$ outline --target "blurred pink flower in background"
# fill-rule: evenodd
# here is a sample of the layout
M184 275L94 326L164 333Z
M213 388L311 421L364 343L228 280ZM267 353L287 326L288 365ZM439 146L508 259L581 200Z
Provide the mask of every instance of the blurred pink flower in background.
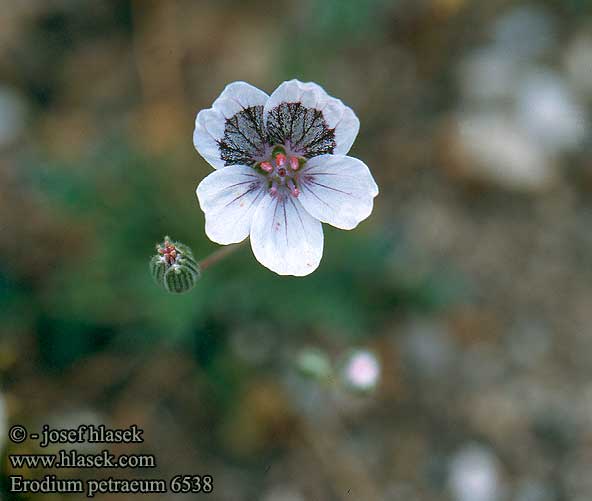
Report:
M364 350L359 350L350 355L344 367L344 376L346 383L354 389L366 391L374 388L378 383L380 375L380 364L376 356L371 352Z

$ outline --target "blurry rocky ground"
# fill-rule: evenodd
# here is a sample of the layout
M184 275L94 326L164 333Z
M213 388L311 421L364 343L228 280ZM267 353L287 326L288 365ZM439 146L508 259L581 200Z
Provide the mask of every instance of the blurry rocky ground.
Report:
M5 444L5 422L62 427L94 422L123 427L135 422L145 429L145 445L113 451L157 454L158 472L134 472L134 476L171 476L178 473L209 473L215 477L214 500L309 501L589 501L592 497L592 234L590 105L592 96L592 8L587 0L514 1L510 0L320 0L267 2L219 0L139 1L5 0L0 18L0 443L10 452L35 452L35 446ZM373 217L354 232L326 231L326 253L319 270L307 279L280 278L260 267L246 248L207 275L191 295L169 297L151 283L146 264L154 244L166 233L189 244L200 257L216 247L206 240L193 188L210 169L193 149L191 137L196 110L208 107L228 81L246 80L270 92L283 79L315 80L356 109L363 125L353 152L369 164L382 190ZM381 376L373 392L337 384L351 350L359 347L377 355ZM330 362L338 371L317 380L303 377L296 362L310 352L319 372ZM29 499L61 499L55 494ZM12 472L4 458L3 474Z

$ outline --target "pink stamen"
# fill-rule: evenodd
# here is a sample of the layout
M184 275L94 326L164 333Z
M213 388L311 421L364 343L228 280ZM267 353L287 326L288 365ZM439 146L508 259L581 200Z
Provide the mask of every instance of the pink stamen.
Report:
M278 153L275 157L276 163L280 167L286 164L287 160L286 155L282 153Z
M271 163L267 161L265 161L260 163L261 168L265 171L269 173L270 172L273 170L273 167Z
M291 167L294 171L298 169L300 165L298 158L294 156L292 156L289 158L289 162Z
M276 184L274 182L272 186L269 191L269 192L272 197L275 197L277 195L278 189Z

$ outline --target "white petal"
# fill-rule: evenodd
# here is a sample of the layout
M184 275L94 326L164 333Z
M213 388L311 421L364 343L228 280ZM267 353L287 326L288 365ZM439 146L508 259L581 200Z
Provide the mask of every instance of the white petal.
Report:
M208 236L212 241L225 245L242 241L248 236L250 230L252 217L259 203L266 192L267 184L266 179L248 166L232 165L215 171L202 180L196 191L200 206L205 213L206 223L205 229Z
M245 108L256 106L264 106L269 98L267 94L259 89L245 82L237 81L227 85L219 97L214 102L212 108L218 111L228 119L238 112Z
M266 267L278 274L285 275L305 276L313 272L319 265L323 250L323 233L321 223L306 212L298 200L288 195L273 198L267 193L253 216L250 236L252 249L257 260Z
M335 129L335 139L336 145L333 154L347 154L356 138L359 131L360 125L359 120L352 109L344 104L341 100L328 96L322 88L317 86L318 92L322 92L325 96L325 107L319 108L322 112L324 117L330 127Z
M298 103L307 108L317 110L321 112L328 128L334 130L334 138L335 144L331 151L321 151L323 153L346 154L351 147L359 131L359 121L352 109L348 107L340 100L329 96L323 88L313 82L303 83L297 80L292 80L283 83L275 90L266 103L264 109L264 119L267 125L270 118L270 112L275 109L283 103ZM291 134L295 137L285 137L295 143L299 138L295 131L303 128L298 127L298 123L287 123L284 131L286 136ZM295 117L296 121L303 117ZM317 136L311 134L311 139Z
M324 105L327 94L320 86L312 82L304 83L294 79L292 80L283 82L272 94L266 104L264 110L264 115L267 121L267 116L270 110L282 103L287 103L300 102L304 107L319 109L319 106Z
M226 160L222 157L219 142L224 137L227 120L246 108L259 106L263 107L269 96L262 91L251 85L244 82L235 82L228 85L214 103L212 108L200 111L196 118L193 139L195 147L205 160L215 168L219 168L227 165Z
M225 118L222 114L213 109L207 109L199 112L196 118L193 139L194 145L197 150L206 161L216 169L224 167L225 162L220 155L220 151L218 142L224 135Z
M361 161L355 158L339 155L321 155L313 158L307 162L300 174L300 194L298 198L306 210L315 218L339 228L348 230L354 228L371 214L373 207L373 200L378 194L378 188L367 166Z

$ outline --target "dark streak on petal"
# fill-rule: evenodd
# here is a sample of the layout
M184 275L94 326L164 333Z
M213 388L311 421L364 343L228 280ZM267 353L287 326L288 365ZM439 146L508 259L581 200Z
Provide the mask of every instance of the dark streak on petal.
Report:
M289 245L288 238L287 218L286 207L286 203L284 199L283 204L283 209L284 223L284 227L286 243L287 247Z
M249 181L251 184L248 189L243 193L239 195L225 205L227 207L231 205L238 200L247 195L258 189L260 189L261 185L261 183L253 182ZM245 184L243 183L237 183L240 184Z
M313 180L310 180L310 183L314 184L333 191L345 194L345 195L352 196L352 193L347 192L321 183L316 182L313 178Z

